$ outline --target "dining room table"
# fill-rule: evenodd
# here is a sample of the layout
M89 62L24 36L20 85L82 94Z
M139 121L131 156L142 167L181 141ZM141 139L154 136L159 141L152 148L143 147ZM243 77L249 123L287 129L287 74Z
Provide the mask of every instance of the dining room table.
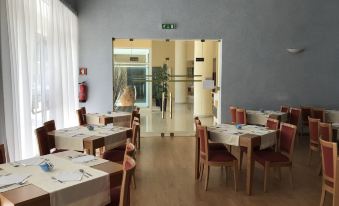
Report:
M207 128L211 142L222 143L226 145L237 146L242 146L247 148L247 152L246 187L246 193L251 196L252 192L253 174L254 169L253 150L255 147L259 147L261 149L265 149L271 147L275 145L277 141L277 130L271 130L267 128L262 126L252 125L243 125L221 124L219 125L211 126ZM199 168L199 162L196 166Z
M333 109L331 110L325 110L325 122L332 123L339 123L339 110L335 110Z
M85 126L76 126L74 127L61 129L49 132L48 135L51 140L55 142L56 148L60 148L68 150L81 151L87 151L94 156L96 149L104 147L108 150L118 147L126 143L127 138L131 137L132 133L132 129L128 127L124 127L112 125L87 125Z
M121 186L122 176L122 165L117 163L111 162L92 155L88 155L73 151L66 151L58 153L35 157L23 160L0 165L0 205L22 206L86 206L105 205L110 203L110 189ZM42 165L51 165L50 170L46 171L42 170Z
M265 126L268 118L276 119L280 121L281 122L287 122L288 120L288 114L284 112L268 110L246 110L247 124L256 125L260 125Z
M108 112L106 113L86 113L86 118L87 124L99 125L103 125L112 124L112 123L117 126L130 127L131 112Z

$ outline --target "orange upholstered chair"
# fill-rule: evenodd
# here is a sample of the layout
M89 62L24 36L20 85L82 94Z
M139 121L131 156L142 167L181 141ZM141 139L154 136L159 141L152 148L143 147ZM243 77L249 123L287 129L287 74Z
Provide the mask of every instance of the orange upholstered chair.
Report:
M236 111L236 124L247 124L246 110L241 108L237 108Z
M209 176L210 166L227 167L232 167L234 172L234 177L235 191L237 191L238 166L238 161L231 153L226 150L210 150L209 146L207 128L199 125L198 127L198 131L200 139L200 157L201 165L200 179L202 179L204 168L206 169L205 190L207 190L208 186Z
M325 113L324 109L320 108L312 108L311 111L311 117L315 119L320 119L321 122L325 122Z
M233 106L230 106L229 110L230 108L231 118L231 122L232 124L236 124L236 110L237 108Z
M320 124L319 122L319 135L320 139L322 139L326 141L332 142L333 135L332 126L330 123L325 123L321 122Z
M267 187L269 176L269 172L271 167L281 168L282 167L288 167L290 174L290 182L293 188L292 164L292 158L297 127L294 125L286 123L281 123L280 127L279 136L280 136L279 141L279 149L277 152L272 150L258 150L254 151L254 160L264 167L265 172L264 179L264 191L267 192Z
M337 168L336 161L337 163L337 143L328 142L321 139L320 139L322 162L323 179L320 206L323 206L326 192L331 193L332 195L333 206L335 206L334 199L335 201L336 182L337 181L335 176Z
M80 108L80 109L75 112L77 112L78 120L80 126L85 125L87 124L86 115L86 109L87 108L84 107Z
M312 156L312 152L314 151L318 152L320 150L319 137L319 131L320 119L316 119L309 117L309 134L310 138L309 151L309 161L308 163L310 164Z

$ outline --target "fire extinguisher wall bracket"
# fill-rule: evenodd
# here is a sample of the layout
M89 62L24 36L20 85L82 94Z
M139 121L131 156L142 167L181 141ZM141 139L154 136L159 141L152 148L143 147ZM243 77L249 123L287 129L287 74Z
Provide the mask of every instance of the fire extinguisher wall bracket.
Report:
M85 81L80 83L79 84L79 102L83 102L82 103L87 101L87 92L88 90L86 82Z

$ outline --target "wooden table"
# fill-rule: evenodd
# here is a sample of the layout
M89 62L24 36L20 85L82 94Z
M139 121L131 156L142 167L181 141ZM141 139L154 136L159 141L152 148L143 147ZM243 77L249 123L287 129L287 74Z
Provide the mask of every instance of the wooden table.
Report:
M247 124L258 125L260 125L265 126L268 118L277 119L281 122L287 122L287 117L288 117L287 113L282 112L278 111L269 111L271 110L264 111L246 110L247 122Z
M32 184L28 184L30 185L23 186L15 189L0 193L0 199L1 205L22 206L50 206L50 198L49 193ZM109 174L110 178L110 187L113 188L121 185L122 177L122 165L116 163L110 162L106 162L98 165L92 166L92 168L103 171Z
M95 155L95 150L102 147L106 146L107 138L114 142L114 144L111 144L110 147L111 148L117 147L126 143L126 139L132 136L132 129L130 128L124 128L126 129L120 132L122 133L117 133L113 135L111 134L106 134L108 135L103 134L99 136L95 135L92 136L88 135L84 138L83 138L81 143L81 147L72 147L72 145L66 145L63 143L58 142L58 138L62 138L66 139L68 134L59 132L63 131L68 129L64 129L53 131L48 133L49 137L52 141L54 140L57 147L58 148L62 149L75 150L81 151L82 150L87 150L90 154ZM87 130L87 128L83 126L77 126L79 127L68 128L70 129L74 129L72 128L78 129L79 134L83 133L81 131ZM117 135L122 135L125 137L123 138L119 138L122 136L114 136ZM114 125L113 128L117 128ZM117 138L117 140L114 139ZM95 128L94 131L96 130Z
M244 132L244 133L239 135L238 137L238 141L232 141L231 145L238 146L242 146L247 148L247 156L246 154L247 159L246 178L246 193L251 196L252 192L253 173L254 169L253 150L254 147L261 146L262 144L262 138L260 135L252 133L253 134L249 133ZM261 136L268 135L270 135L268 136L276 139L276 132L277 131L271 130L266 132L268 133ZM212 138L211 141L215 142L224 143L226 144L226 142L217 140L217 139ZM199 154L199 146L196 146L196 154ZM199 161L196 161L196 169L198 169L200 165L199 166ZM212 132L208 129L209 130L210 138ZM196 172L196 177L200 174ZM199 143L199 140L197 140L197 143Z
M105 125L113 123L114 125L126 127L130 127L131 115L131 113L127 112L113 112L108 114L98 113L88 113L86 114L86 118L87 124L101 125Z

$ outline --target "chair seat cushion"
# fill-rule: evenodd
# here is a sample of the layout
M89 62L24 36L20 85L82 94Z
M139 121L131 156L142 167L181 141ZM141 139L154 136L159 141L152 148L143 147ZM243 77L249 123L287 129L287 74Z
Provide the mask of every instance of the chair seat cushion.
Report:
M214 150L216 151L210 150L209 153L209 160L207 161L212 162L221 162L219 163L225 162L229 162L237 159L229 152L225 150L224 151L222 150ZM205 159L205 156L201 157L204 159Z
M120 163L122 163L124 159L125 151L114 150L113 148L113 150L109 150L104 152L103 155L103 159L104 159L114 162L122 164Z
M209 149L212 150L226 150L227 152L227 148L224 144L220 143L209 143Z
M287 157L279 152L276 152L272 150L262 150L260 151L254 151L254 157L255 161L259 162L261 165L265 165L265 162L281 163L286 163L290 162L288 158L289 157Z
M120 194L120 192L121 188L119 187L113 187L115 188L111 188L110 193L111 200L111 204L109 205L114 206L119 206Z

